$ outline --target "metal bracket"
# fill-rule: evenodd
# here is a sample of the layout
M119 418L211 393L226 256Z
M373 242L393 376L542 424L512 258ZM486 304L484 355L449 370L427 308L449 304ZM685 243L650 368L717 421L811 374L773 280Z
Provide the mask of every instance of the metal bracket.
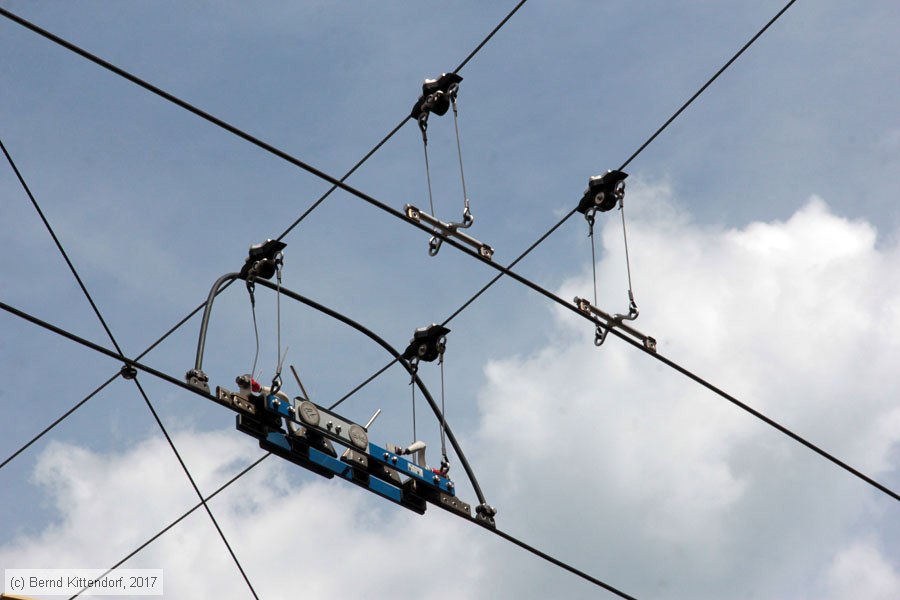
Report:
M188 371L185 376L188 384L189 385L207 394L210 394L210 388L208 383L209 379L207 375L201 370L196 368Z
M593 176L589 178L588 187L585 191L576 210L586 215L595 211L606 212L612 209L623 200L625 191L625 179L629 176L625 173L617 170L610 170L599 176Z
M415 222L423 222L439 230L435 233L440 233L448 237L453 237L475 249L481 257L487 260L491 260L495 250L490 246L475 239L459 230L459 224L450 223L446 223L424 212L412 205L408 204L404 208L407 218ZM436 236L431 239L429 253L432 256L436 254L443 240L440 236Z
M594 341L597 346L602 345L610 329L615 327L640 341L645 349L656 353L657 343L655 339L640 332L623 321L632 320L637 316L635 312L631 312L627 315L616 314L612 315L594 306L586 299L575 297L573 301L580 312L594 317L597 325L597 336ZM600 319L605 322L598 322L596 318Z
M445 73L436 79L426 79L422 86L422 94L416 102L411 112L410 116L421 123L424 117L427 122L427 115L433 113L439 116L446 114L450 107L451 96L456 93L459 85L463 78L455 73Z
M248 252L248 255L240 272L240 278L244 279L251 283L258 277L264 279L271 279L275 274L279 258L278 255L286 246L284 242L269 239L265 242L260 244L251 245Z
M441 325L432 324L430 325L416 329L412 338L408 346L403 352L402 357L407 360L415 360L428 362L432 362L444 353L446 345L446 335L451 330Z

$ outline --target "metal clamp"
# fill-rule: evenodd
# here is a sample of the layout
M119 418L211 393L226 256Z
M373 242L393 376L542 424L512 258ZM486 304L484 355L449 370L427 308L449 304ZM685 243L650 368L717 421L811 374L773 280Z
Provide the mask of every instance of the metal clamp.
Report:
M423 222L436 228L434 236L429 243L429 254L432 256L436 255L443 240L442 236L455 238L475 249L481 257L487 260L491 260L495 250L490 246L458 230L461 225L452 223L445 223L412 205L408 204L404 208L407 218L416 222Z
M624 322L636 319L638 315L637 308L632 301L628 315L617 314L612 315L594 306L586 299L575 297L573 301L580 312L594 317L596 325L595 345L599 346L603 344L610 329L615 327L640 341L645 349L655 353L657 349L657 343L655 339L640 332ZM605 322L598 322L596 318L600 319Z
M589 219L593 219L593 213L597 211L607 212L623 201L625 190L625 179L629 176L625 173L617 170L610 170L599 176L593 176L589 178L588 187L585 191L576 209L587 217L590 210L591 215Z

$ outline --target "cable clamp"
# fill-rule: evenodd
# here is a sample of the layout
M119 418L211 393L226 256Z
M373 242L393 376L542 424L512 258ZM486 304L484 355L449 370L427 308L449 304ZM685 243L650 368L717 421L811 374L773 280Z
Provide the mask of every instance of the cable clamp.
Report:
M457 223L445 223L412 205L407 204L404 210L408 219L415 222L424 222L434 228L435 234L429 242L429 255L435 256L440 248L444 238L454 238L474 248L484 260L491 260L495 250L490 246L458 230L462 226Z
M445 73L436 79L426 79L422 86L422 94L416 102L411 112L411 117L419 121L422 128L422 114L427 122L427 115L431 113L442 116L449 110L451 101L455 99L458 93L459 85L463 78L455 73Z
M655 339L642 333L624 321L632 321L636 319L639 313L632 297L628 315L616 314L610 314L594 306L586 299L575 297L573 301L577 309L584 314L592 317L596 325L594 342L596 346L602 346L610 329L616 328L640 342L647 351L656 352L657 348L657 343Z
M625 173L617 170L610 170L599 176L593 176L589 178L588 187L585 191L577 207L577 211L583 213L588 219L588 211L594 212L598 210L602 212L607 212L623 202L625 191L625 179L629 176Z
M287 246L284 242L269 239L265 242L250 246L248 254L239 276L248 282L248 286L258 278L271 279L283 264L283 255L282 250Z
M202 370L196 369L192 369L186 373L185 377L187 384L207 394L211 392L208 384L209 378Z
M446 336L451 330L441 325L432 324L428 326L417 328L408 346L401 356L412 363L415 372L420 361L431 362L443 356L446 349Z

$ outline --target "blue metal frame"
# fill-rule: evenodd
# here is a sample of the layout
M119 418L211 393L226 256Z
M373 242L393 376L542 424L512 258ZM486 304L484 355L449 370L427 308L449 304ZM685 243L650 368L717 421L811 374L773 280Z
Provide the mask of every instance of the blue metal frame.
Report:
M433 489L438 490L450 496L455 496L455 486L449 478L432 471L382 447L370 442L368 450L368 458L397 471L402 474L411 477L421 484ZM324 428L311 426L298 419L293 412L288 410L289 406L282 400L273 395L268 395L265 404L267 410L295 423L300 426L316 431L337 442L346 445L345 441L339 438ZM333 415L351 423L352 421L316 405L323 413ZM357 451L362 451L357 448L352 448Z

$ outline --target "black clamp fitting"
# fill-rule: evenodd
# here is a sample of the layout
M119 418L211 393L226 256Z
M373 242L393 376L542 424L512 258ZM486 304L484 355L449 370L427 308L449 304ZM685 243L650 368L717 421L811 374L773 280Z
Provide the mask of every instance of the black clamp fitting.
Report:
M189 385L209 395L210 391L208 382L209 380L208 376L201 370L196 369L192 369L187 372L185 377L188 384Z
M482 503L475 507L476 517L476 521L480 522L491 527L496 527L495 519L494 518L497 512L497 509L486 503Z
M120 370L120 375L126 380L133 380L136 378L138 373L136 368L132 365L128 364L124 364Z
M428 326L416 329L409 345L402 355L404 359L417 362L421 361L432 362L444 353L446 346L446 335L451 330L441 325L433 324Z
M590 177L588 185L576 210L585 215L589 221L593 219L593 213L597 211L606 212L612 209L623 200L625 191L625 179L629 176L625 173L617 170L610 170L603 175Z
M422 94L416 102L411 112L410 116L418 122L424 137L427 126L428 115L433 113L439 116L446 114L450 107L452 100L458 91L459 84L463 78L455 73L445 73L436 79L425 79L422 88Z
M287 246L284 242L269 239L265 242L260 244L251 245L248 252L248 256L240 272L240 278L244 279L250 284L254 282L256 278L270 279L274 276L281 261L281 252Z

